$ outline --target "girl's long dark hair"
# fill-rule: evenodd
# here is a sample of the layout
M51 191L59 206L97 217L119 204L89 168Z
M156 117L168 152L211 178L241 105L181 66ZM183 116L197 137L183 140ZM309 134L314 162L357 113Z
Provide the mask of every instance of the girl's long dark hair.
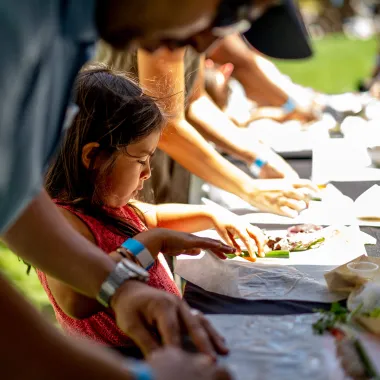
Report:
M127 238L140 232L134 224L120 218L112 211L104 207L101 196L102 186L111 170L116 158L129 144L137 142L163 126L166 120L156 101L151 97L144 94L138 85L121 73L115 72L103 65L98 65L87 68L80 72L76 80L74 89L75 103L79 107L79 111L67 132L64 141L56 158L48 170L45 180L45 187L50 196L59 204L68 205L85 214L92 216L115 229ZM82 162L82 148L90 142L97 142L100 146L92 153L90 167L86 168ZM95 170L95 160L101 156L102 165ZM139 217L144 220L140 212Z

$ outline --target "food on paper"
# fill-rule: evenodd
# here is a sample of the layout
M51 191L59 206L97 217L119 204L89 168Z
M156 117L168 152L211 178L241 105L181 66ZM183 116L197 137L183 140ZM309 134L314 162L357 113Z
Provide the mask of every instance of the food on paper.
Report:
M326 238L334 235L336 231L333 231L329 228L323 228L319 226L309 224L307 225L299 225L290 227L288 230L287 236L283 237L269 237L268 241L264 250L265 253L274 250L287 250L291 252L302 251L318 248L325 242Z
M313 329L316 334L321 334L328 333L335 337L336 353L346 374L350 379L361 380L373 379L378 378L376 367L373 362L371 356L363 343L364 343L357 333L349 326L355 315L360 313L359 308L351 312L347 309L338 303L334 303L329 311L320 310L321 317L317 322L313 324Z
M335 228L331 227L324 228L320 226L310 224L291 226L285 233L280 233L276 236L271 235L271 232L266 232L267 241L264 247L265 258L290 258L290 252L294 252L305 251L321 247L325 242L338 234L339 230ZM240 254L228 255L228 258L232 259L238 256L248 260L254 262L256 258L251 258L245 249L244 245L240 239L236 239L243 252Z

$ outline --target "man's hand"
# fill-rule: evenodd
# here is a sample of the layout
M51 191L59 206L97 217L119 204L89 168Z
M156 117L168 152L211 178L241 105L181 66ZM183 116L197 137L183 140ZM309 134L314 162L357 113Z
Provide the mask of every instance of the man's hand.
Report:
M195 355L186 353L178 349L172 348L168 348L154 352L147 361L152 366L155 380L195 380L231 380L232 378L226 369L215 364L209 357L199 354Z
M296 217L302 210L306 209L311 198L319 191L317 186L308 180L302 180L302 179L293 181L284 179L282 180L274 179L272 180L269 179L265 180L259 180L255 181L255 188L251 191L250 196L247 200L248 202L262 210L290 217Z
M162 345L181 347L182 339L186 334L190 337L199 351L215 359L217 354L227 354L228 350L225 345L224 340L216 331L202 314L192 309L181 299L167 292L159 290L136 281L128 281L116 292L111 301L111 306L115 313L116 321L119 328L135 342L146 355L150 354Z

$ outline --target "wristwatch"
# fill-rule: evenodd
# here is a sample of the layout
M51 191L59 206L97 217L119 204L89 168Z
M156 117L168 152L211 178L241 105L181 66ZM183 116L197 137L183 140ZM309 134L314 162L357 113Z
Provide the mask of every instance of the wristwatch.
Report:
M126 259L121 259L123 260L119 261L113 271L109 274L108 278L104 281L97 296L98 302L102 304L104 307L109 308L110 306L110 301L112 297L115 293L126 281L131 280L135 280L143 282L147 282L149 279L149 274L147 271L136 264Z

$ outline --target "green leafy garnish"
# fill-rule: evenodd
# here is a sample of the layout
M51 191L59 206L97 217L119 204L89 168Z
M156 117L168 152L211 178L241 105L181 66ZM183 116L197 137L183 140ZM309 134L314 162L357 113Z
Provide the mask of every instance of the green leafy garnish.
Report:
M348 317L350 313L347 308L343 307L338 303L333 303L329 311L323 310L315 310L315 312L322 314L320 319L312 325L314 333L320 335L334 328L337 323L343 323L341 324L347 323Z
M306 245L302 243L299 244L290 251L294 252L304 251L308 250L318 248L325 240L324 236L314 241L307 245Z

